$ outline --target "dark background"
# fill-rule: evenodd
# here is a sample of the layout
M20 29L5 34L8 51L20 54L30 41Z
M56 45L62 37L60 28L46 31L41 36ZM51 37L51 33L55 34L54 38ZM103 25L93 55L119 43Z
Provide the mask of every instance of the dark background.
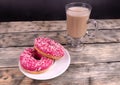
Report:
M0 21L23 21L40 20L64 20L66 19L65 12L65 4L67 4L71 2L77 2L79 1L91 4L93 8L92 11L90 18L99 19L113 19L113 18L115 19L120 18L120 0L0 0Z

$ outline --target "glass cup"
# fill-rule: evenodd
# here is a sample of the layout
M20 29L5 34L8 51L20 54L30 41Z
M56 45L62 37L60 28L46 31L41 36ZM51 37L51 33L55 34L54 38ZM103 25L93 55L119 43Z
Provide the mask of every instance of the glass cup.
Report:
M82 39L87 35L91 36L90 37L94 35L89 34L89 31L87 30L89 22L90 23L92 23L95 27L96 28L95 32L97 32L97 24L95 20L90 20L89 18L92 8L89 4L80 2L74 2L66 5L66 9L67 25L67 35L68 33L67 39L69 46L69 50L74 51L82 51L80 50L84 47L83 46L81 43Z

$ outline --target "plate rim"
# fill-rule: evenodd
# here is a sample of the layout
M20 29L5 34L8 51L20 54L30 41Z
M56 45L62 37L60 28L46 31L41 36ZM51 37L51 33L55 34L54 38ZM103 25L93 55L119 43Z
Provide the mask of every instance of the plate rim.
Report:
M32 74L25 72L22 68L19 61L19 64L18 62L19 69L23 74L29 78L37 80L47 80L55 78L61 75L67 70L70 65L71 59L70 55L67 49L64 49L64 51L66 54L68 58L68 62L65 64L67 65L65 69L63 70L65 71L61 71L58 75L51 77L45 78L41 78L37 79L39 78L34 78L30 76L26 75L28 74L33 75L41 75L39 74ZM49 73L49 70L48 71ZM43 73L42 72L42 74L43 74Z

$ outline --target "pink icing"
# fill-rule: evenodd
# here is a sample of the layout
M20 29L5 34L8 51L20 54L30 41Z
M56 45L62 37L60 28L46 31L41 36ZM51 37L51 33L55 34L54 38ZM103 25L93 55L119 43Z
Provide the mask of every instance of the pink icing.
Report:
M30 71L39 71L44 70L51 66L53 64L54 60L48 58L41 55L37 53L35 49L31 48L26 48L20 56L20 63L23 68ZM34 58L36 57L40 59L38 59Z
M38 49L47 54L49 54L53 56L59 57L60 55L60 57L64 56L64 47L60 44L49 38L43 37L38 37L37 39L36 37L34 44Z

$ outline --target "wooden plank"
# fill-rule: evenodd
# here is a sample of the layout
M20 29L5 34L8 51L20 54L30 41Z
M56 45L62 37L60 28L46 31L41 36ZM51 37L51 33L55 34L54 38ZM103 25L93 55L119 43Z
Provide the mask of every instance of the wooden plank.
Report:
M33 45L34 41L34 37L35 38L39 36L47 36L55 38L56 37L57 39L56 35L57 37L57 32L32 32L28 33L15 33L1 34L0 37L1 41L0 39L0 47L15 46L21 46L24 45L22 46L26 45L24 46L28 45L26 46Z
M58 77L48 80L41 81L37 80L35 80L28 78L21 73L18 68L0 68L0 77L1 75L0 80L0 84L4 85L8 85L9 82L9 85L88 85L88 80L85 76L84 78L85 73L84 75L82 74L81 74L84 70L84 73L86 68L85 67L75 66L70 66L70 68L64 73ZM75 70L71 68L76 68L76 70ZM79 76L80 75L82 76Z
M93 64L91 64L90 69L90 76L91 74L90 79L91 85L120 85L120 80L119 82L120 78L120 62L114 62L110 63L101 63L97 64L99 63Z
M59 32L35 32L19 33L10 33L0 34L0 47L16 46L32 46L34 42L34 39L39 36L46 36L51 38L61 43L62 44L66 44L66 40L67 34L66 36L66 31L63 31ZM84 39L84 43L97 43L95 42L102 43L115 42L119 43L117 42L120 42L120 30L102 30L98 33L97 34L98 37L96 39L88 38L87 37ZM94 31L89 31L92 32Z
M63 30L67 29L65 27L65 21L33 21L25 22L27 21L23 22L25 21L21 22L1 22L0 25L0 33L13 32L26 32L41 31L52 31Z
M120 27L120 19L100 19L102 20L97 20L98 24L100 27L100 29L119 29Z
M13 32L27 32L42 31L61 31L66 30L66 21L31 21L27 22L21 21L23 22L1 22L0 25L0 33ZM119 29L120 27L120 19L105 19L107 20L103 19L105 20L97 20L98 24L100 29ZM90 29L93 29L94 28L93 25L90 24Z
M83 64L77 64L79 65L75 64L71 65L70 66L65 73L64 73L58 77L57 77L53 79L42 81L35 80L28 78L21 73L18 68L0 68L0 84L5 85L7 85L9 82L9 85L119 85L120 83L120 62L113 62L111 63L99 63Z
M18 62L20 54L21 53L23 52L24 48L25 47L15 47L13 48L0 48L0 67L14 67L18 66Z
M94 63L103 62L107 62L120 61L119 56L120 58L120 49L118 49L120 46L120 42L119 44L113 43L115 44L95 44L85 45L84 49L80 52L76 53L77 52L70 52L69 50L72 60L71 58L71 62L75 64L80 63Z
M86 44L84 48L81 52L70 52L69 50L69 52L71 56L71 64L75 64L88 63L109 62L120 61L120 49L117 48L120 48L120 43L115 43L111 44L113 43L109 44L108 43L106 44ZM0 48L0 67L9 67L18 66L18 62L20 54L23 50L26 47L10 47L8 48ZM67 46L66 49L68 49ZM13 61L15 62L12 62Z
M105 78L107 77L104 78L94 78L94 79L91 85L120 85L120 81L118 80L120 80L120 76L117 76L117 74L110 77Z

